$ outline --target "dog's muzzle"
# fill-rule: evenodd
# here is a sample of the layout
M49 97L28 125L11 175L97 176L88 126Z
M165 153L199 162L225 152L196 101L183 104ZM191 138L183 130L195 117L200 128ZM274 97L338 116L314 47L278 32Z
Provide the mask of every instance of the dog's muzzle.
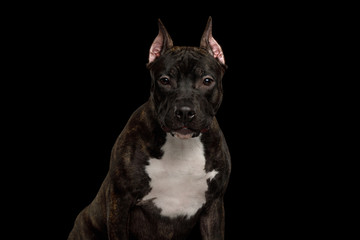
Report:
M175 106L173 112L169 111L165 120L165 124L162 124L162 129L166 132L171 133L171 135L180 139L187 139L199 136L201 132L202 133L207 132L209 128L208 125L201 126L200 122L204 123L207 121L200 121L200 116L204 117L203 114L198 114L196 110L192 107L185 105L187 106Z

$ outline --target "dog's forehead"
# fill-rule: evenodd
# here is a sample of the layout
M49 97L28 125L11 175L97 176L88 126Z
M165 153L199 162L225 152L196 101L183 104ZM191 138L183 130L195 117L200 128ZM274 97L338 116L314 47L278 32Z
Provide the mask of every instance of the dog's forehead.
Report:
M205 56L210 54L204 49L199 47L181 46L175 46L171 48L163 55L171 54L172 55L183 55L190 54L193 56L191 57L201 56Z
M198 75L206 74L204 72L216 71L220 66L212 56L204 49L196 47L181 47L177 46L170 49L162 55L159 59L154 65L157 65L154 70L160 69L169 73L175 74L180 72L183 74L190 73L194 73Z

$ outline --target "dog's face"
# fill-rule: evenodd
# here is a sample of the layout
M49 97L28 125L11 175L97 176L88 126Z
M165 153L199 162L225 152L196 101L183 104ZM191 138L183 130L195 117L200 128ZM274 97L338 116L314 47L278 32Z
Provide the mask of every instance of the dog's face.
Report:
M211 19L210 17L201 41L200 47L182 47L172 46L172 40L159 20L159 34L154 41L150 49L149 62L148 66L152 78L151 93L151 98L154 103L157 116L160 123L164 131L172 133L175 136L184 139L197 136L202 132L207 131L222 101L222 79L226 66L221 48L213 38L211 32Z

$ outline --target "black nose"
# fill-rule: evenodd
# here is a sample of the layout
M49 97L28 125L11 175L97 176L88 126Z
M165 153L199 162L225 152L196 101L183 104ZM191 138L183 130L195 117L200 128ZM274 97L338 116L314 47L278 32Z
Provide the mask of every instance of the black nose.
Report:
M183 106L177 109L176 108L175 114L176 118L177 118L181 121L185 123L185 122L189 122L194 118L196 114L194 110L191 108L187 106Z

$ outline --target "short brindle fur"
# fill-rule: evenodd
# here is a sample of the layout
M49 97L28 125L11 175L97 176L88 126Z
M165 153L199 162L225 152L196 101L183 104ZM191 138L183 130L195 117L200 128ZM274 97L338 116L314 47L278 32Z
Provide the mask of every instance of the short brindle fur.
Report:
M200 43L200 47L184 47L174 46L171 38L159 19L159 33L151 45L147 67L152 78L149 100L136 110L117 139L112 150L109 170L94 200L78 214L68 240L82 239L91 240L107 239L116 240L154 240L187 239L195 226L199 226L202 240L224 240L225 213L223 199L228 184L231 166L230 156L226 142L215 116L221 104L223 95L222 80L226 67L223 51L212 35L212 20L210 16Z

